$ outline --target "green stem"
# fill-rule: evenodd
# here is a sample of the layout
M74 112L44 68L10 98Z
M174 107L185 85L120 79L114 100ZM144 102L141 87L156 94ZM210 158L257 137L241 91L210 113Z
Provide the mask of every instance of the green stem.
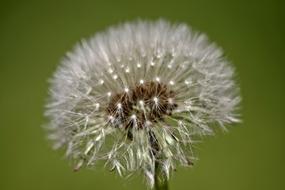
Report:
M157 161L155 164L155 190L168 190L168 181L164 171L163 171L161 166Z
M160 145L159 147L158 141L155 135L151 130L149 133L149 139L152 149L152 154L154 155L155 163L155 182L154 187L155 185L155 190L168 190L168 182L166 174L164 170L163 171L163 167L159 161L160 156L159 155L160 149Z

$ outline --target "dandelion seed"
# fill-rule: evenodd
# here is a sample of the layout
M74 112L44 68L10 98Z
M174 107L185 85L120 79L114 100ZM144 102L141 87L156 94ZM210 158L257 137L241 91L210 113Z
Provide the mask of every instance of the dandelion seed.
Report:
M67 156L75 162L75 170L84 167L93 167L98 160L104 160L107 166L116 171L122 176L127 176L137 173L143 173L149 185L153 187L156 182L157 171L162 173L167 180L178 165L192 165L194 157L191 145L203 135L213 134L213 124L218 124L222 129L229 124L239 122L237 110L240 100L238 88L234 81L234 71L231 65L223 56L222 50L207 40L206 36L197 34L184 24L174 25L162 20L154 22L140 21L128 23L111 28L78 45L62 62L51 81L50 98L47 106L46 115L50 121L48 126L49 135L54 142L56 147L66 148ZM104 144L108 140L108 146Z
M158 100L159 101L157 97L154 97L153 100L155 103L156 104L158 104Z
M118 77L118 75L113 75L113 79L116 80Z
M99 82L101 85L104 84L104 80L100 79Z
M127 93L130 91L128 90L130 89L126 88L123 90Z
M154 79L158 82L160 82L160 78L158 77L157 77Z

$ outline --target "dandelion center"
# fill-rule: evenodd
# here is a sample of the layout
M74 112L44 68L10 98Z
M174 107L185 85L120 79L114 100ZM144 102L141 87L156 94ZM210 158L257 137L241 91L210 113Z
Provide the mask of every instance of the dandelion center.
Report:
M155 123L159 121L164 120L165 116L170 115L177 106L175 102L175 92L169 88L166 84L160 83L156 81L150 81L148 82L140 83L133 87L128 92L124 91L125 92L118 93L112 96L106 110L107 116L114 118L109 122L115 127L122 127L128 129L135 127L139 129L149 126L149 123Z

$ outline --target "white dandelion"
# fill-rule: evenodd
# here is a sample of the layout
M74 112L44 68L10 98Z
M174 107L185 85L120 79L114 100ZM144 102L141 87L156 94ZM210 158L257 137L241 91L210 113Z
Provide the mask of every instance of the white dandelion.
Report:
M54 148L66 148L66 156L75 162L75 169L77 170L82 167L93 167L97 161L104 160L107 167L118 172L122 176L127 176L142 172L151 188L160 180L167 180L175 168L179 165L187 166L192 165L194 157L191 147L201 136L213 134L213 126L219 126L225 129L225 125L238 122L237 107L240 101L239 91L234 81L234 71L231 65L223 56L223 51L213 43L209 43L205 35L196 33L184 24L173 25L166 21L160 20L155 22L141 21L122 24L97 34L92 38L77 45L72 52L68 52L51 80L50 97L47 107L46 115L50 121L48 125L49 136L54 142Z

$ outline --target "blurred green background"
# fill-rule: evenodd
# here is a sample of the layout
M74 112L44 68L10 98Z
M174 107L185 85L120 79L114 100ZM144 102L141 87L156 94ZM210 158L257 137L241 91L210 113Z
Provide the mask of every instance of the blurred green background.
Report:
M285 66L284 49L284 6L281 1L267 0L252 1L248 0L234 1L225 0L173 1L132 1L92 1L83 0L47 1L31 0L19 1L9 0L5 1L0 0L0 151L0 190L69 190L82 189L86 190L105 189L146 189L141 180L141 176L125 180L99 167L95 170L84 170L74 173L68 163L63 157L63 153L52 150L41 125L45 122L43 115L43 108L47 95L48 86L47 81L54 71L61 57L78 41L83 37L89 37L96 32L102 30L111 25L140 17L150 19L165 18L171 21L186 22L198 30L207 33L211 39L223 47L227 56L235 64L242 93L243 101L242 105L243 123L232 128L228 134L220 132L217 136L206 138L204 142L198 146L197 155L200 159L192 169L179 168L170 181L170 189L183 190L187 189L198 190L210 189L215 190L252 190L285 189L285 133L284 116L285 80L284 72Z

